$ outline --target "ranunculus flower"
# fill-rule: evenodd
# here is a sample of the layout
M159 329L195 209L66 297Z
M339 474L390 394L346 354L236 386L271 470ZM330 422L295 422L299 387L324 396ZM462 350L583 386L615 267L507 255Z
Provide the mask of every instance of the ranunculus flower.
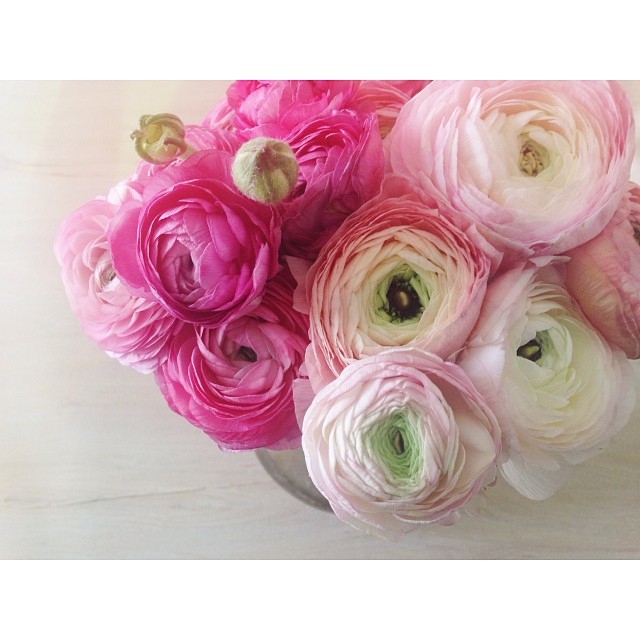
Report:
M282 218L282 253L312 260L326 240L352 212L378 193L384 173L384 157L376 109L386 109L384 98L376 99L376 89L357 95L359 81L239 81L230 86L226 98L204 122L209 126L220 126L234 131L246 138L268 138L282 140L292 149L299 168L297 184L289 196L276 206ZM407 92L417 87L412 86L387 87L388 92L393 90L395 103L408 99Z
M620 207L611 221L597 237L569 253L571 259L567 266L567 287L580 304L584 312L590 320L610 342L623 350L628 358L640 359L640 188L631 182Z
M223 126L240 130L245 130L264 125L278 124L289 130L303 122L318 116L331 114L348 106L358 86L359 81L305 80L279 81L237 81L231 84L223 101L214 108L203 121L203 125L207 127Z
M62 276L67 296L72 310L78 318L85 333L112 357L144 373L152 372L166 357L166 343L181 323L171 316L156 302L132 295L114 271L106 235L108 226L119 206L105 199L95 199L78 208L63 223L55 240L55 253L62 270ZM128 189L124 184L119 191L124 192Z
M381 195L363 206L358 212L348 219L323 248L317 260L309 270L304 283L310 326L311 343L307 355L307 366L312 385L316 390L337 376L351 362L393 346L409 345L433 352L446 359L463 346L478 317L486 288L490 265L486 256L454 225L397 184L388 181Z
M122 207L110 230L109 242L117 273L133 290L153 297L174 316L188 322L218 326L249 311L258 305L266 282L278 269L277 255L280 242L279 218L273 208L250 200L238 192L233 185L230 174L231 154L216 150L197 152L179 165L168 167L151 178L145 185L141 200Z
M364 111L377 113L379 127L381 135L384 139L388 135L394 125L400 110L408 100L421 91L430 82L422 80L387 81L379 80L367 80L360 82L349 107Z
M331 115L314 118L285 133L277 127L262 128L269 136L281 138L291 147L299 166L298 183L292 193L282 202L277 205L283 220L283 253L312 260L328 239L349 215L379 192L384 172L384 158L381 139L375 116L371 114L361 115L347 110Z
M496 415L508 442L508 460L501 468L503 475L516 490L531 499L544 499L555 493L568 477L571 466L597 454L626 423L634 406L635 397L630 366L622 351L612 348L583 315L578 305L564 289L558 265L550 264L539 268L521 265L499 276L489 285L482 312L467 346L456 361L467 373Z
M426 523L452 524L461 510L486 485L494 480L500 447L500 433L495 417L462 370L432 354L409 348L394 348L354 363L344 370L340 377L319 392L304 416L302 444L310 477L341 520L363 531L392 538Z
M298 378L307 342L307 319L292 309L292 284L285 274L280 273L268 283L261 305L248 314L216 328L210 328L188 325L172 343L168 359L156 372L156 380L170 407L209 435L223 450L242 450L264 447L277 449L298 447L300 442L300 430L295 417L292 392L292 382Z
M508 253L507 261L530 255L553 255L573 248L596 236L612 217L620 201L629 177L634 151L633 117L629 102L622 89L615 82L569 81L434 81L404 106L389 137L388 162L390 170L411 180L434 198L438 206L466 228L476 228L496 247Z

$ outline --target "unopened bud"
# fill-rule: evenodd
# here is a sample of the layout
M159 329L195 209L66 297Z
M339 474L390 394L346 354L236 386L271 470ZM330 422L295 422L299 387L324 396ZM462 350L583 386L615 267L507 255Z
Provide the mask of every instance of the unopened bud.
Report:
M296 185L298 174L298 164L290 147L284 142L280 140L262 137L253 139L243 144L236 154L232 167L232 177L236 186L243 194L252 199L264 203L271 204L279 202L289 195Z
M176 115L165 113L154 115L142 115L139 123L140 129L132 132L131 137L135 142L135 150L142 159L153 164L161 165L183 155L189 147L185 141L185 130L182 121Z

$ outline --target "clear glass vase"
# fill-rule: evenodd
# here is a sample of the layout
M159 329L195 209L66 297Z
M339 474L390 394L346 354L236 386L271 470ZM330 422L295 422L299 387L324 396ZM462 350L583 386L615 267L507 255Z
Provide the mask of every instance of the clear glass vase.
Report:
M274 451L267 449L257 449L256 454L262 465L270 476L282 487L291 494L303 502L316 508L327 511L331 511L329 503L315 487L308 474L302 448L290 450Z

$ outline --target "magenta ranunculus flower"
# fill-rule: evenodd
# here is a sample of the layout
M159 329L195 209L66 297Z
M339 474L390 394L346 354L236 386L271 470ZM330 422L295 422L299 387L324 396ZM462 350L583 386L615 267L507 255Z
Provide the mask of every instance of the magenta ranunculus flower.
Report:
M328 115L348 107L352 100L359 84L357 81L305 80L280 81L236 81L228 88L225 99L211 111L203 121L204 127L217 127L222 126L239 130L251 129L259 126L277 124L289 130L303 122L322 115Z
M389 137L389 170L411 180L434 198L438 206L466 228L477 228L496 248L507 252L507 262L534 254L553 255L573 248L596 236L612 217L625 190L634 153L634 134L632 110L624 92L615 82L575 81L434 81L404 106Z
M217 150L197 152L179 165L166 168L150 179L144 187L141 200L122 207L110 230L109 240L116 271L134 291L144 292L158 301L171 314L185 321L210 326L218 326L249 311L258 305L267 280L275 275L278 268L278 250L280 242L280 222L276 211L271 207L254 202L239 193L233 185L230 175L231 154Z
M214 125L230 129L247 138L269 138L284 141L291 149L299 167L297 183L291 193L276 206L282 217L282 253L312 260L326 240L352 212L378 193L384 173L384 156L376 109L386 109L391 98L377 100L376 89L359 94L360 81L277 81L271 82L243 81L232 84L226 98L205 121L208 127ZM386 87L387 91L394 91L394 104L408 99L408 93L418 88L411 83L396 88Z
M298 182L292 193L278 206L283 218L283 253L311 260L328 239L349 215L379 192L384 173L384 158L381 139L375 115L361 115L351 111L344 111L331 115L314 118L285 133L277 128L265 130L274 137L280 137L291 147L299 166Z
M495 417L466 375L457 365L445 362L433 354L410 348L395 348L353 363L334 381L318 393L304 416L302 444L310 477L341 520L365 532L392 538L426 523L453 524L461 511L495 477L500 447L500 432Z
M599 235L569 253L571 259L567 266L567 287L580 304L583 311L609 342L622 349L628 358L636 359L640 357L640 186L631 183L620 207L611 221Z
M307 342L307 319L292 309L292 282L282 272L268 283L262 303L249 314L214 328L187 325L172 343L168 359L156 372L156 380L170 407L209 435L224 450L244 450L265 447L273 449L296 448L300 443L300 430L295 417L291 384L299 377Z
M72 213L63 223L56 238L55 253L62 270L62 276L67 296L72 310L78 318L85 333L112 357L144 373L152 372L166 357L166 344L181 324L157 303L132 294L119 278L114 270L107 240L107 229L119 206L106 199L96 199L85 204ZM113 191L127 192L127 185L122 185Z
M477 319L485 293L490 269L489 260L462 231L410 193L401 181L387 181L381 195L368 203L346 221L324 247L306 276L304 285L309 316L311 342L307 354L307 366L312 386L317 390L337 376L351 362L394 346L408 345L430 351L446 359L462 347Z
M545 499L554 494L568 478L572 466L597 454L627 422L635 404L632 372L623 352L611 347L583 315L577 303L565 290L561 272L562 263L541 265L520 265L494 279L489 286L481 314L467 345L456 361L467 373L496 415L505 436L507 460L501 467L502 474L514 488L531 499Z

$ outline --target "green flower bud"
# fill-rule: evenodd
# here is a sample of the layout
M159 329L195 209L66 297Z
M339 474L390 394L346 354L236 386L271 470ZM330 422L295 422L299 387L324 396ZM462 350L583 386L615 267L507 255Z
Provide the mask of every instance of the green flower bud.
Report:
M161 165L183 155L189 147L185 141L185 131L183 123L177 116L167 113L163 113L155 115L142 115L139 123L140 129L132 132L131 137L135 142L135 150L142 159L153 164Z
M260 137L251 140L242 145L235 157L232 167L232 177L236 186L243 194L252 199L264 203L273 204L281 201L292 191L296 184L298 176L298 165L292 150L285 142L275 139Z

